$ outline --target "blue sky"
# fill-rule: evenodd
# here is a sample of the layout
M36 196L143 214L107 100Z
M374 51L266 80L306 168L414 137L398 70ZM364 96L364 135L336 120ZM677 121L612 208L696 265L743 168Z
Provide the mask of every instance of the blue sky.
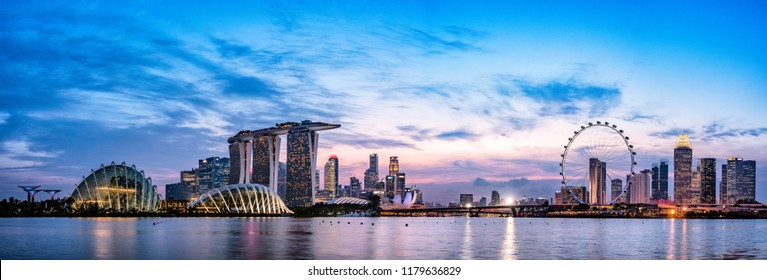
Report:
M677 133L690 133L695 158L715 157L721 165L729 156L757 160L757 200L766 201L767 117L767 20L763 1L714 2L694 1L615 3L608 1L538 1L534 3L447 1L316 1L197 3L178 1L53 1L46 3L9 2L0 12L0 189L0 197L24 195L15 186L30 184L63 189L62 197L89 171L112 161L138 165L161 187L178 180L178 171L195 167L198 158L227 155L225 139L240 130L266 127L278 122L309 119L343 124L341 129L321 133L319 164L335 153L340 159L342 184L348 184L348 176L362 177L368 154L379 153L383 169L387 157L397 154L410 182L424 188L426 201L456 201L460 192L475 192L475 196L489 196L491 188L507 196L550 196L558 187L558 158L573 130L590 121L609 121L623 128L637 150L639 166L644 169L663 158L672 159Z

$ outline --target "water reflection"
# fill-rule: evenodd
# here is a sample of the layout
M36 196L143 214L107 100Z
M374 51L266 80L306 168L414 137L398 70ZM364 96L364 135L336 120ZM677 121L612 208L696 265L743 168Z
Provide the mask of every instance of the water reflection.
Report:
M675 251L676 247L676 241L675 243L676 235L676 225L675 227L676 222L674 218L672 218L668 220L669 228L668 233L667 250L666 259L675 259L676 253Z
M509 218L504 221L505 229L502 249L501 250L501 259L517 259L516 237L515 226L515 222L513 218Z
M154 218L42 218L0 219L0 259L492 259L767 259L767 220L696 220L674 219L638 220L634 219L476 218L295 218L273 217L269 218L172 218L161 220Z
M471 220L467 219L464 224L463 235L463 240L461 250L460 258L463 259L472 259L473 255L472 250L472 237Z

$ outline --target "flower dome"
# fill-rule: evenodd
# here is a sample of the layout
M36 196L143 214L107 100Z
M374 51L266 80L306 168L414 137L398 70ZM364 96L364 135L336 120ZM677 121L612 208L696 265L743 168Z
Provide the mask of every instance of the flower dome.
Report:
M77 185L70 196L74 201L72 208L77 212L135 213L144 212L154 212L158 210L161 200L156 188L149 177L145 177L144 171L138 171L134 165L128 166L124 163L117 165L113 162L107 166L101 165L99 169L93 171L87 176L83 176L83 180Z

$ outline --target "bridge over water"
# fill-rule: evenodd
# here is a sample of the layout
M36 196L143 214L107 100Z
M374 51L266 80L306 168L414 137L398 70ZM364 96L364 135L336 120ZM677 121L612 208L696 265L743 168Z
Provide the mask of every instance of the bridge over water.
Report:
M482 215L515 216L538 216L546 213L548 206L538 205L505 205L501 206L484 206L462 207L449 207L427 208L392 209L384 210L380 211L382 216L443 216L466 215L474 217Z

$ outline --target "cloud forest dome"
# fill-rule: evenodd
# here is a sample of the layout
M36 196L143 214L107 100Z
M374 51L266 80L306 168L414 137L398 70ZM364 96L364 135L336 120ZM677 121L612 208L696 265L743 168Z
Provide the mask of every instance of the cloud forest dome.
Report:
M196 200L190 204L191 211L199 213L220 213L243 214L256 214L269 215L290 214L294 212L290 211L280 197L269 188L259 184L234 184L211 190L203 194Z
M76 186L70 197L74 200L72 207L75 211L86 212L116 212L121 213L154 212L159 209L161 198L155 186L153 186L151 178L145 176L144 171L138 171L134 165L128 166L124 163L117 165L113 162L106 166L102 164L98 170L92 170L88 176L84 176L82 181Z

